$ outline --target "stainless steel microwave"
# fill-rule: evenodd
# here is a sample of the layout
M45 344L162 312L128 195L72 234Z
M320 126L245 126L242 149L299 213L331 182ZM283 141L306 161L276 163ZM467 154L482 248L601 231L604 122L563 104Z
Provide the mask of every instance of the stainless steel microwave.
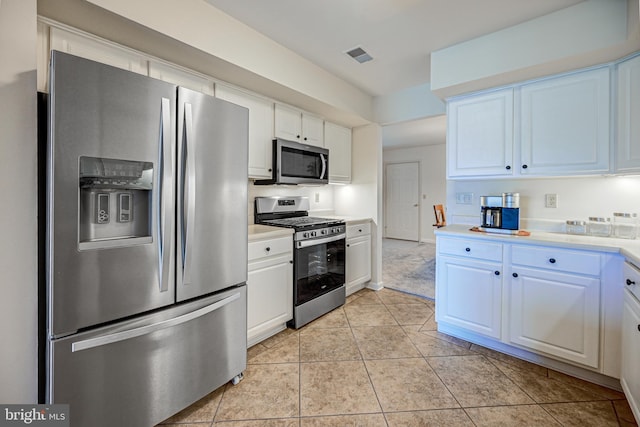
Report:
M273 175L272 179L262 180L256 180L253 184L260 185L286 184L290 185L305 184L328 184L329 150L324 148L278 138L273 140L273 165L272 167Z

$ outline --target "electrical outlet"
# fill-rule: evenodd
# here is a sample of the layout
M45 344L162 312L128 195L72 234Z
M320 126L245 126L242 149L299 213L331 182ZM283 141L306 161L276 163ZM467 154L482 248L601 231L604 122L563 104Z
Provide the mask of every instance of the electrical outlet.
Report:
M320 202L320 193L315 193L315 202L318 203Z
M465 192L463 193L456 193L456 204L460 204L471 205L472 203L473 197L473 193L469 193Z
M549 194L545 194L545 207L548 208L557 208L558 198L557 194L553 193Z

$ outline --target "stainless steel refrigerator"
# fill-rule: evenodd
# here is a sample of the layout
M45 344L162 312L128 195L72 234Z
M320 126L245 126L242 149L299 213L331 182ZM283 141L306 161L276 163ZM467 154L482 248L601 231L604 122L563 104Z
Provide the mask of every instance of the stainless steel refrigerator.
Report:
M248 110L231 103L161 81L56 51L51 59L50 80L47 205L47 403L69 403L71 426L147 426L160 422L232 379L237 379L246 367L247 189Z

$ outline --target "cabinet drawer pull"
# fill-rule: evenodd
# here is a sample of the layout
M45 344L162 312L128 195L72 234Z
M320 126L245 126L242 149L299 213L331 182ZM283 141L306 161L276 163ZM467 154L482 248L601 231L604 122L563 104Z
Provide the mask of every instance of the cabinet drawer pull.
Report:
M468 247L466 247L465 250L466 252L470 252L472 250Z
M637 328L640 333L640 323L637 327Z
M626 285L631 286L629 285L634 285L636 282L629 279L626 279Z
M497 277L498 275L499 277L500 273L499 271L495 271L494 273Z
M556 263L556 259L554 258L550 258L549 261L551 264L555 264Z
M506 168L506 170L510 170L511 168L511 166L507 165Z
M360 229L357 231L361 233L362 231L362 229Z
M266 247L266 251L268 252L272 249L270 247Z
M527 169L528 167L529 166L525 164L523 165L522 166L523 169Z
M518 274L516 273L512 273L512 276L515 278L519 277L518 276Z

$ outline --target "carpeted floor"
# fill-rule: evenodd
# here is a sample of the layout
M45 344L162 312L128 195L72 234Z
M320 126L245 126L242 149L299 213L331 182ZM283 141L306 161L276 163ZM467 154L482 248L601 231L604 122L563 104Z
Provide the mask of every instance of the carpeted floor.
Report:
M422 243L392 239L383 239L382 268L384 286L393 289L433 299L435 298L435 243Z

